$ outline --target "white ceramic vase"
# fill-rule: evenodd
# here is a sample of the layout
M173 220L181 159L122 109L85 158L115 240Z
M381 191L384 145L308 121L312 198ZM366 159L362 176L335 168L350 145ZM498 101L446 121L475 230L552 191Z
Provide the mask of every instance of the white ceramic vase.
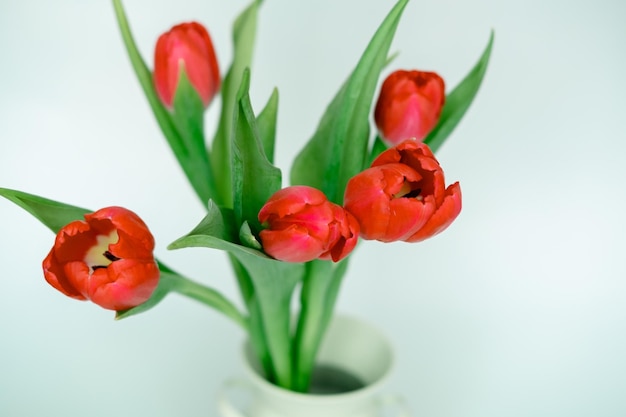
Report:
M383 415L393 415L383 409L391 409L398 417L409 417L410 413L401 398L395 395L381 393L381 389L388 377L393 364L393 351L387 339L378 329L363 321L352 317L340 315L335 317L331 323L319 353L317 363L323 366L339 369L363 382L363 387L349 392L337 394L305 394L288 391L266 381L248 343L244 344L243 359L246 374L245 378L231 380L226 382L218 394L218 409L223 417L379 417ZM239 398L242 405L235 401L235 397Z

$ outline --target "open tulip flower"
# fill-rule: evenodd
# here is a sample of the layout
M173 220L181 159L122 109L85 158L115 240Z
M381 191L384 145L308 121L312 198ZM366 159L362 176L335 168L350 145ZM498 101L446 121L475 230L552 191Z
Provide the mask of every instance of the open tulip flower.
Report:
M280 190L273 194L258 214L259 221L268 228L261 231L260 236L264 250L268 254L276 259L289 262L306 262L316 259L331 259L336 262L348 255L357 243L359 228L355 218L341 207L328 201L327 197L320 191L314 188L306 186L292 186Z
M104 308L118 311L134 307L148 300L159 282L159 270L152 253L154 248L154 239L144 222L134 213L121 207L108 207L86 215L84 221L74 221L63 227L58 233L53 247L43 262L45 279L55 288L69 297L81 300L90 300Z
M383 138L391 144L397 144L408 138L414 138L419 141L423 140L437 124L445 101L445 87L444 80L437 74L433 72L412 71L398 70L389 75L383 83L374 113L376 124Z
M353 177L347 184L344 201L345 208L355 216L360 223L362 238L387 242L398 241L417 242L433 236L447 228L461 211L461 190L458 182L446 188L444 180L444 173L434 155L426 145L412 139L403 142L399 145L384 152L375 159L371 167Z
M217 59L211 39L205 27L196 22L177 24L168 32L161 35L156 44L154 56L155 63L154 70L154 81L156 90L161 100L168 108L172 107L181 74L181 67L185 71L189 81L201 98L206 108L220 89L220 77Z

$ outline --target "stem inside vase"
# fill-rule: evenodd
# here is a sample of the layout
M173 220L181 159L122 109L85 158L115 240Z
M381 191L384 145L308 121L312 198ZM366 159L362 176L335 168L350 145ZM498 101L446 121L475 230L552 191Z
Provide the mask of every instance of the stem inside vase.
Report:
M332 394L341 394L357 390L365 387L365 383L351 373L335 366L321 364L316 366L313 372L309 389L309 394L321 394L325 395Z

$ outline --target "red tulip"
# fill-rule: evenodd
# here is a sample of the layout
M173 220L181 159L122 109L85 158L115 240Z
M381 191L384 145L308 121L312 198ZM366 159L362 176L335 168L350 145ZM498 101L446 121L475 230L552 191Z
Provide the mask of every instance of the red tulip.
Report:
M409 71L399 70L388 76L382 85L380 94L375 109L374 117L378 128L383 138L393 144L398 144L407 139L413 138L421 142L437 124L445 101L445 87L443 79L437 74L433 72Z
M157 286L159 279L159 269L153 256L154 238L143 221L134 213L122 207L107 207L85 216L85 221L74 221L63 227L56 236L55 244L43 262L44 276L48 283L66 295L79 300L90 300L106 309L123 310L136 306L148 300Z
M172 107L180 76L180 71L183 67L190 82L201 98L205 107L207 107L219 90L220 78L218 64L213 45L208 32L201 24L194 22L178 24L159 37L155 49L154 81L157 93L162 101L168 108Z
M280 190L273 194L259 212L258 219L267 228L261 231L259 235L265 252L276 259L289 262L305 262L317 259L331 259L336 262L347 256L354 247L358 238L359 226L355 219L341 207L329 202L326 196L320 191L314 188L306 186L292 186Z
M351 178L347 185L344 198L344 207L357 218L361 228L361 236L366 239L371 239L385 242L398 241L417 242L433 236L447 228L461 211L461 190L458 182L446 188L443 171L428 146L415 140L408 140L384 152L373 162L371 167Z

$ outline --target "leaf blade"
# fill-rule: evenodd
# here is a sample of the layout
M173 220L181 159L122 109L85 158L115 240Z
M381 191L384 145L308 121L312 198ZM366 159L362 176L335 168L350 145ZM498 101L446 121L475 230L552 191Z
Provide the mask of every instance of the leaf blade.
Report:
M265 155L264 146L259 135L256 120L250 101L248 92L249 88L250 74L248 69L243 74L242 83L238 96L238 109L234 121L235 129L232 146L233 188L233 204L237 228L247 222L254 233L258 233L261 227L258 217L258 213L262 207L273 193L280 189L282 179L280 170L269 162Z
M257 123L259 135L264 151L265 155L270 163L273 164L274 162L275 144L278 107L279 98L278 97L278 90L274 89L266 105L257 117Z
M134 40L126 14L120 0L113 0L114 10L123 41L134 71L139 81L143 91L157 122L177 160L195 192L203 205L215 194L207 180L205 170L199 171L193 156L185 145L183 138L171 116L160 100L154 86L152 73L144 61Z
M481 85L488 65L493 45L495 33L492 29L487 46L478 61L466 76L447 97L439 122L424 141L430 147L433 152L437 151L456 127L463 117L473 101Z
M223 80L220 92L222 107L216 132L212 142L211 161L216 176L220 174L220 180L216 184L218 196L217 200L220 205L227 207L232 207L232 176L230 164L231 158L231 148L230 150L234 114L238 107L237 95L245 69L251 65L254 42L256 34L257 13L260 2L253 0L251 4L238 16L234 23L233 28L234 58Z
M36 218L53 232L56 233L64 226L69 223L76 220L84 220L84 215L93 211L64 203L16 190L4 188L0 188L0 195L24 209Z
M172 112L168 114L177 131L186 156L183 168L188 175L189 180L205 205L211 199L215 199L217 195L214 173L211 164L209 152L206 146L204 131L204 120L205 108L201 98L189 80L182 62L176 92L174 96Z
M328 107L313 137L294 161L291 178L293 184L305 184L321 189L331 201L341 205L343 199L343 191L348 180L363 169L367 162L369 135L369 116L377 83L380 73L388 61L388 52L399 21L408 0L399 0L383 21L367 46L356 67Z

